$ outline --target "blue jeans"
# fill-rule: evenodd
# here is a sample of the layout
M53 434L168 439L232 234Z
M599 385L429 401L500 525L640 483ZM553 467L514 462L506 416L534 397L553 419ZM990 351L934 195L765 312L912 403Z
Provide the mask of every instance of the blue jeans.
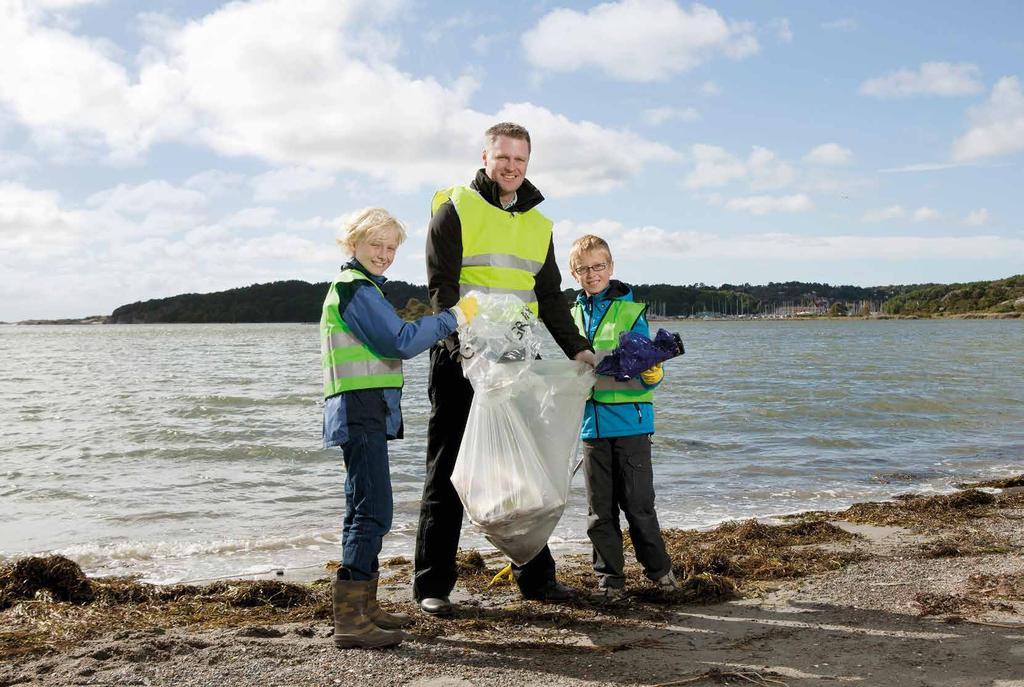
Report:
M342 566L348 570L353 580L370 580L379 568L378 556L381 550L383 537L391 529L393 514L393 503L386 433L382 432L360 432L350 437L342 448L347 473L345 482L346 512L343 525L342 541L343 547Z

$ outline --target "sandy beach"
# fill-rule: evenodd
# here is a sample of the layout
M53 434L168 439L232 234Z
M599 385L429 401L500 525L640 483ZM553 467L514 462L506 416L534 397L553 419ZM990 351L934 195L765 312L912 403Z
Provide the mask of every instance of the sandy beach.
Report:
M155 588L126 581L85 580L77 603L60 601L60 585L15 588L9 565L1 581L0 685L407 685L441 687L500 685L877 685L1024 686L1024 488L1019 477L989 487L939 496L902 498L882 504L859 504L839 513L810 513L778 524L729 523L709 532L665 531L677 574L688 577L683 591L669 599L651 591L636 569L631 569L627 599L606 605L585 594L593 582L585 556L562 557L559 577L585 593L579 602L563 606L522 601L506 581L486 587L504 560L466 551L459 557L462 574L453 599L461 605L455 619L441 620L419 615L402 646L387 651L337 650L332 644L326 581L300 585L270 581L228 582L201 588ZM409 596L410 562L392 558L382 576L381 595L388 607L416 614Z

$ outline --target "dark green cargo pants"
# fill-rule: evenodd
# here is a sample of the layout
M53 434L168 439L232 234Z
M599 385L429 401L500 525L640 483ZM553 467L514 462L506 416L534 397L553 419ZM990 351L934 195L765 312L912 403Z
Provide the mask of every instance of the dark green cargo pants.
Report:
M584 464L589 509L587 533L593 545L593 565L601 587L623 587L625 582L623 540L620 524L620 510L625 516L637 558L648 578L656 580L671 571L671 562L666 552L654 503L655 499L651 458L651 440L649 434L605 439L584 440Z

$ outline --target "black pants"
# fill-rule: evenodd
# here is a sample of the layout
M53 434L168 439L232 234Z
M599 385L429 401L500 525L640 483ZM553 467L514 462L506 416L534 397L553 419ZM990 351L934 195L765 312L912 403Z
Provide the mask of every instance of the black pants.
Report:
M456 557L463 519L463 507L451 479L467 420L473 395L472 385L463 376L461 366L443 345L431 348L428 390L431 407L428 429L426 471L416 544L413 595L418 600L429 597L448 597L457 580ZM541 589L546 583L555 579L555 563L546 544L541 552L522 567L513 565L513 574L522 593L528 595Z
M651 442L648 434L604 439L584 440L584 462L589 512L587 533L593 545L593 566L602 587L623 587L625 583L623 541L620 525L620 508L625 514L636 555L648 578L656 580L671 571L671 561L667 554L654 505L655 499L651 458Z

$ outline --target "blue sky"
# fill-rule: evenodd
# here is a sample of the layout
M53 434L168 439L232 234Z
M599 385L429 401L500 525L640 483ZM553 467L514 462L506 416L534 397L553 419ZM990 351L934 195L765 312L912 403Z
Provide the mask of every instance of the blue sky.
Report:
M337 0L137 3L96 0L0 0L0 320L104 314L126 302L283 279L329 280L343 259L333 239L348 213L368 205L385 206L407 224L410 236L388 276L424 284L423 244L430 198L435 188L469 181L478 166L484 128L499 120L515 120L530 129L535 143L528 175L548 198L540 208L555 222L556 248L563 262L572 239L588 231L611 241L619 279L639 283L757 283L798 280L866 285L994 279L1024 272L1024 40L1022 3L741 2L693 5L665 0L500 4Z

